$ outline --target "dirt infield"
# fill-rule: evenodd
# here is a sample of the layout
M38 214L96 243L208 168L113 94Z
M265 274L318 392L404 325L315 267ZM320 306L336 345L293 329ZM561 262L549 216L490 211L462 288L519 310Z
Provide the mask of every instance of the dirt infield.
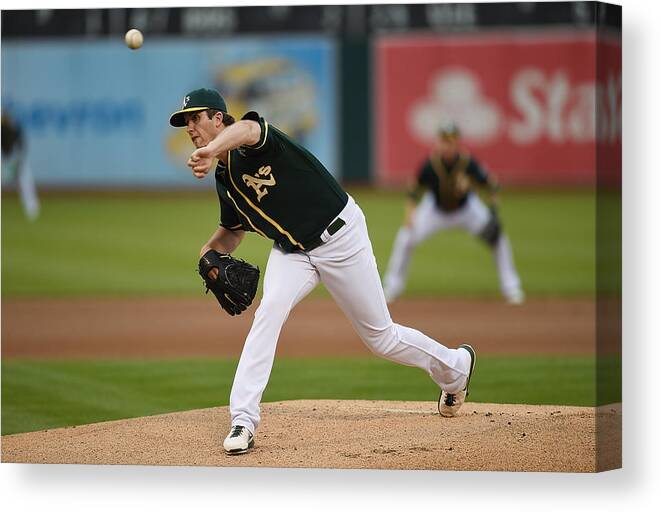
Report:
M253 317L254 307L239 317L230 317L222 312L211 298L175 299L15 299L2 301L2 358L190 357L201 356L238 357ZM510 306L498 301L420 299L400 301L390 309L395 322L416 328L451 347L468 340L480 353L521 354L595 354L595 303L590 300L532 300L521 306ZM370 355L336 304L332 300L309 298L295 308L284 328L278 346L278 356L314 357L319 356L351 356Z
M449 419L440 417L435 411L436 404L427 402L341 401L322 400L263 403L264 421L257 435L255 449L242 456L226 456L221 447L229 417L227 408L214 408L6 436L2 436L2 462L47 463L172 465L328 468L415 469L588 472L619 467L621 456L621 406L611 405L599 408L482 404L467 403L458 417ZM601 432L600 445L607 448L598 452L595 439L596 429Z

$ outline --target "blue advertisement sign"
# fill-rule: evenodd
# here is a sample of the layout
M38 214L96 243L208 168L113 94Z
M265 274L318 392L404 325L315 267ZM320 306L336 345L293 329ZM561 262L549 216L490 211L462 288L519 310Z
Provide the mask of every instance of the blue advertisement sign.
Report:
M179 109L186 92L199 87L215 87L225 96L229 112L237 119L250 110L254 110L305 146L321 160L332 174L339 176L337 153L335 44L329 37L257 37L210 41L162 39L148 41L138 52L127 49L122 41L8 42L2 44L2 109L16 119L25 132L30 162L38 185L77 186L196 186L198 181L184 164L194 148L184 130L170 127L168 121L170 113Z

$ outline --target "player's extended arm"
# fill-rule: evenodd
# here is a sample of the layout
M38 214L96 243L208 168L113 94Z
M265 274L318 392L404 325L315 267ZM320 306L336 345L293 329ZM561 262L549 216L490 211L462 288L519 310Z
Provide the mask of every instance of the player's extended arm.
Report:
M203 246L200 251L200 257L209 250L213 249L221 253L228 254L232 253L239 246L245 235L245 231L241 230L232 231L220 226L213 234L210 238Z
M498 203L498 193L500 189L500 185L495 176L488 172L474 160L471 161L467 169L467 173L477 188L478 187L485 192L488 202L492 207L496 207Z
M409 197L406 202L405 209L405 214L404 223L405 227L411 227L413 223L413 215L417 205L417 201Z
M224 254L230 254L239 246L245 235L245 231L241 230L232 231L221 226L215 231L211 237L202 247L200 251L200 258L208 251L212 249ZM210 271L210 276L214 279L217 277L218 269L215 268Z
M206 146L198 149L193 152L187 164L193 170L193 174L198 178L202 178L208 173L212 166L214 158L218 158L224 161L228 151L235 149L241 146L251 146L257 144L260 138L261 132L261 127L257 122L250 120L240 120L225 128Z
M406 203L405 207L404 226L407 227L411 227L413 222L413 214L415 210L423 187L416 181L413 181L409 184Z
M489 205L494 208L498 208L498 189L490 189L488 193L488 197Z
M498 193L500 189L500 185L494 177L488 176L486 183L480 185L484 191L485 197L489 205L492 209L498 207Z

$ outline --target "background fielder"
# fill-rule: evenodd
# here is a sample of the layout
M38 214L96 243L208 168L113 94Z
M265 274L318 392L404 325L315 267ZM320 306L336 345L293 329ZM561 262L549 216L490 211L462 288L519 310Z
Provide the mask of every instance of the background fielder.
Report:
M439 400L439 411L446 416L453 416L464 402L475 359L474 349L467 345L449 349L416 330L393 323L388 311L364 217L360 208L316 158L254 112L249 112L237 123L226 111L225 101L216 90L198 89L185 96L183 108L171 115L170 125L184 127L196 147L188 163L196 177L202 178L209 172L216 156L219 160L215 175L221 213L220 226L201 250L201 256L212 250L229 254L239 246L246 231L253 231L274 241L264 276L263 296L244 346L236 372L230 398L231 430L224 442L226 452L232 454L243 453L253 446L253 437L260 421L259 403L269 378L281 329L293 307L322 281L363 341L374 353L390 360L425 370L443 391Z
M404 291L410 261L414 248L436 232L455 227L462 228L477 236L491 248L497 266L502 294L509 303L519 304L525 301L519 276L516 270L509 240L502 228L496 209L495 195L499 186L469 153L459 150L459 131L456 125L450 123L441 128L430 156L421 167L415 184L409 194L404 225L398 230L384 281L385 295L388 303L392 302ZM491 205L488 209L473 190L477 188L487 189L491 197ZM422 190L424 194L420 203L416 204Z
M2 133L1 137L2 157L2 172L10 175L11 181L16 183L23 210L30 221L36 220L39 215L40 207L36 186L30 165L28 161L26 143L23 131L18 122L11 117L7 113L3 113L1 119Z

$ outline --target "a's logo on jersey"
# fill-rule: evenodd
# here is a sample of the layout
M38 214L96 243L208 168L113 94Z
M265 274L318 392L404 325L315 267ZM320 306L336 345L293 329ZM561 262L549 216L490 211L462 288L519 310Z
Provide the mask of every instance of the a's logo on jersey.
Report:
M185 96L185 97L183 101L183 108L186 108L188 105L190 101L190 96Z
M275 177L272 175L270 166L263 166L252 176L248 174L243 174L242 177L243 182L250 188L254 189L257 195L258 202L260 202L263 197L268 194L268 187L276 185Z

